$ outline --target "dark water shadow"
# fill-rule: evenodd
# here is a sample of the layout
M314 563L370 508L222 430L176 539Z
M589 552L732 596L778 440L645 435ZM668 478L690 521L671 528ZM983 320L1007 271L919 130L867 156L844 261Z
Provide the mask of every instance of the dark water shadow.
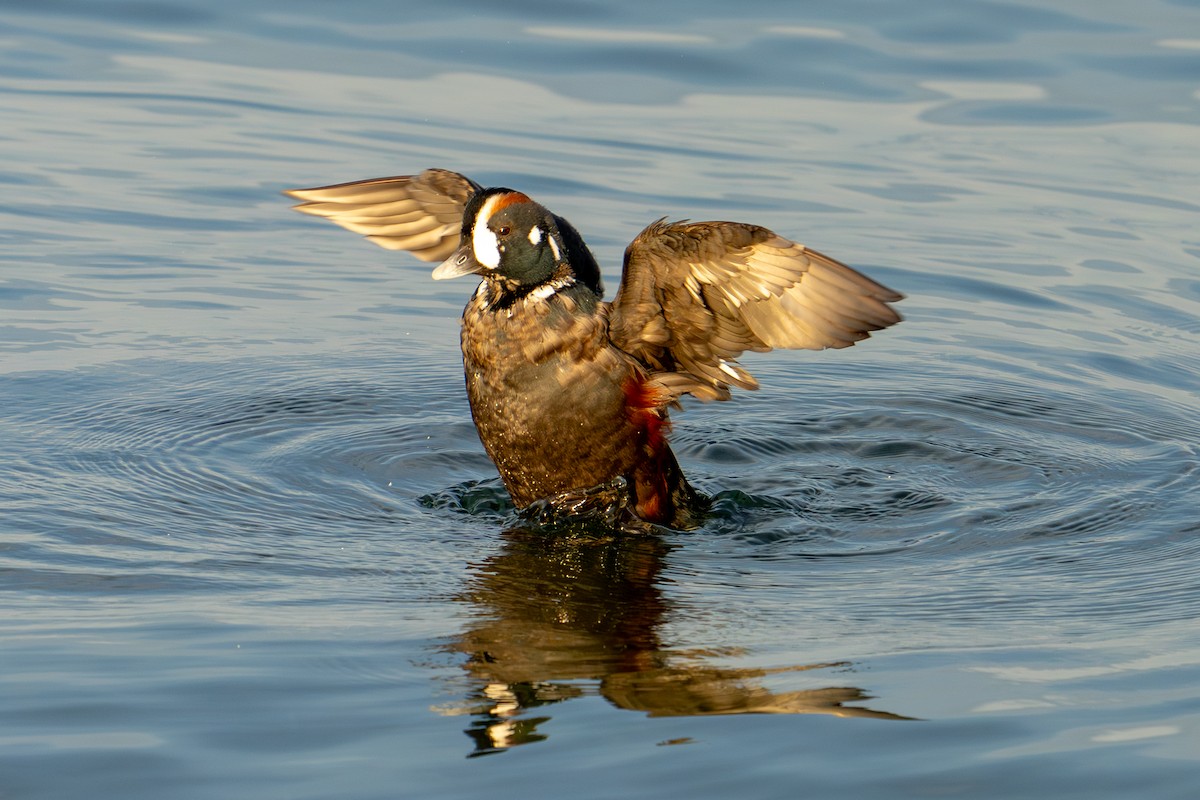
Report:
M659 634L673 616L672 602L661 592L663 564L673 547L668 538L657 534L632 535L601 528L583 531L577 523L566 533L528 525L505 530L499 552L477 565L460 600L472 607L473 621L444 648L464 656L465 683L453 681L459 699L437 709L443 713L468 715L471 721L465 732L474 740L474 757L549 738L549 706L582 697L600 695L616 707L658 717L745 714L816 714L898 720L906 717L849 704L871 699L869 693L855 686L835 685L799 691L773 691L766 683L771 676L850 666L847 662L805 664L772 669L719 667L713 662L738 654L665 646Z

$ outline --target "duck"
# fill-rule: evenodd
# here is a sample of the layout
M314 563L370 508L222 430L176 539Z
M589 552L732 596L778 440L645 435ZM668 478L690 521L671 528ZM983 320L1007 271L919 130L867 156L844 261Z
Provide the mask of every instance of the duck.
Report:
M614 298L606 302L600 267L577 228L519 190L484 186L457 172L435 168L411 175L376 178L286 192L299 212L324 218L387 249L404 251L435 266L434 281L473 276L480 281L462 313L461 344L467 397L477 432L517 509L580 508L580 500L599 492L635 522L687 531L702 524L709 499L688 482L669 444L670 414L686 395L702 401L729 401L733 390L757 390L758 382L737 360L743 353L785 349L845 348L902 320L892 305L904 297L847 265L758 225L723 221L653 221L625 248L621 281Z

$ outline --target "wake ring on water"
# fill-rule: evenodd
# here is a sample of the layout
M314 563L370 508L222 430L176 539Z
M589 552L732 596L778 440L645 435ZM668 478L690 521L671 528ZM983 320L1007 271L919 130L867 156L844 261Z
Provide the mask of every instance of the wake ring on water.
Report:
M793 419L741 417L735 431L711 430L705 439L689 430L680 438L684 467L707 488L718 487L710 529L776 554L796 556L902 554L919 556L1019 551L1037 538L1114 536L1154 521L1157 503L1183 498L1197 469L1197 449L1185 443L1200 439L1196 422L1164 415L1145 420L1090 398L1064 393L1048 396L1022 387L992 386L978 389L889 396L885 408L874 398L857 409ZM688 463L689 458L710 470L706 477Z

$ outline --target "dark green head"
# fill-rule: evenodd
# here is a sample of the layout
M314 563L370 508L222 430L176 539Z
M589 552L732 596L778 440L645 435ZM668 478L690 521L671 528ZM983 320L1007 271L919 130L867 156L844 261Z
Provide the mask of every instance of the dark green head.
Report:
M564 266L580 282L590 287L598 294L602 293L599 271L594 259L579 235L571 225L522 193L504 188L492 188L476 194L466 205L459 250L434 270L433 277L440 280L475 273L511 291L526 291L561 276Z

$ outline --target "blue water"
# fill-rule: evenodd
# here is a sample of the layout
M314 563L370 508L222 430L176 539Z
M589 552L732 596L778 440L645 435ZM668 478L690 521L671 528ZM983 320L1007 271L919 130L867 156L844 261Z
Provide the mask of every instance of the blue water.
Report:
M1003 2L676 3L60 2L0 9L0 797L23 798L398 798L520 797L1193 798L1200 782L1200 228L1200 6L1194 0ZM625 243L659 215L758 222L845 261L906 294L904 323L846 351L759 354L743 360L764 388L676 415L672 440L691 481L715 497L715 514L699 531L638 537L544 531L517 518L473 432L462 386L456 325L471 283L429 281L429 266L289 210L281 189L418 171L434 165L523 190L574 222L603 263L611 297Z

